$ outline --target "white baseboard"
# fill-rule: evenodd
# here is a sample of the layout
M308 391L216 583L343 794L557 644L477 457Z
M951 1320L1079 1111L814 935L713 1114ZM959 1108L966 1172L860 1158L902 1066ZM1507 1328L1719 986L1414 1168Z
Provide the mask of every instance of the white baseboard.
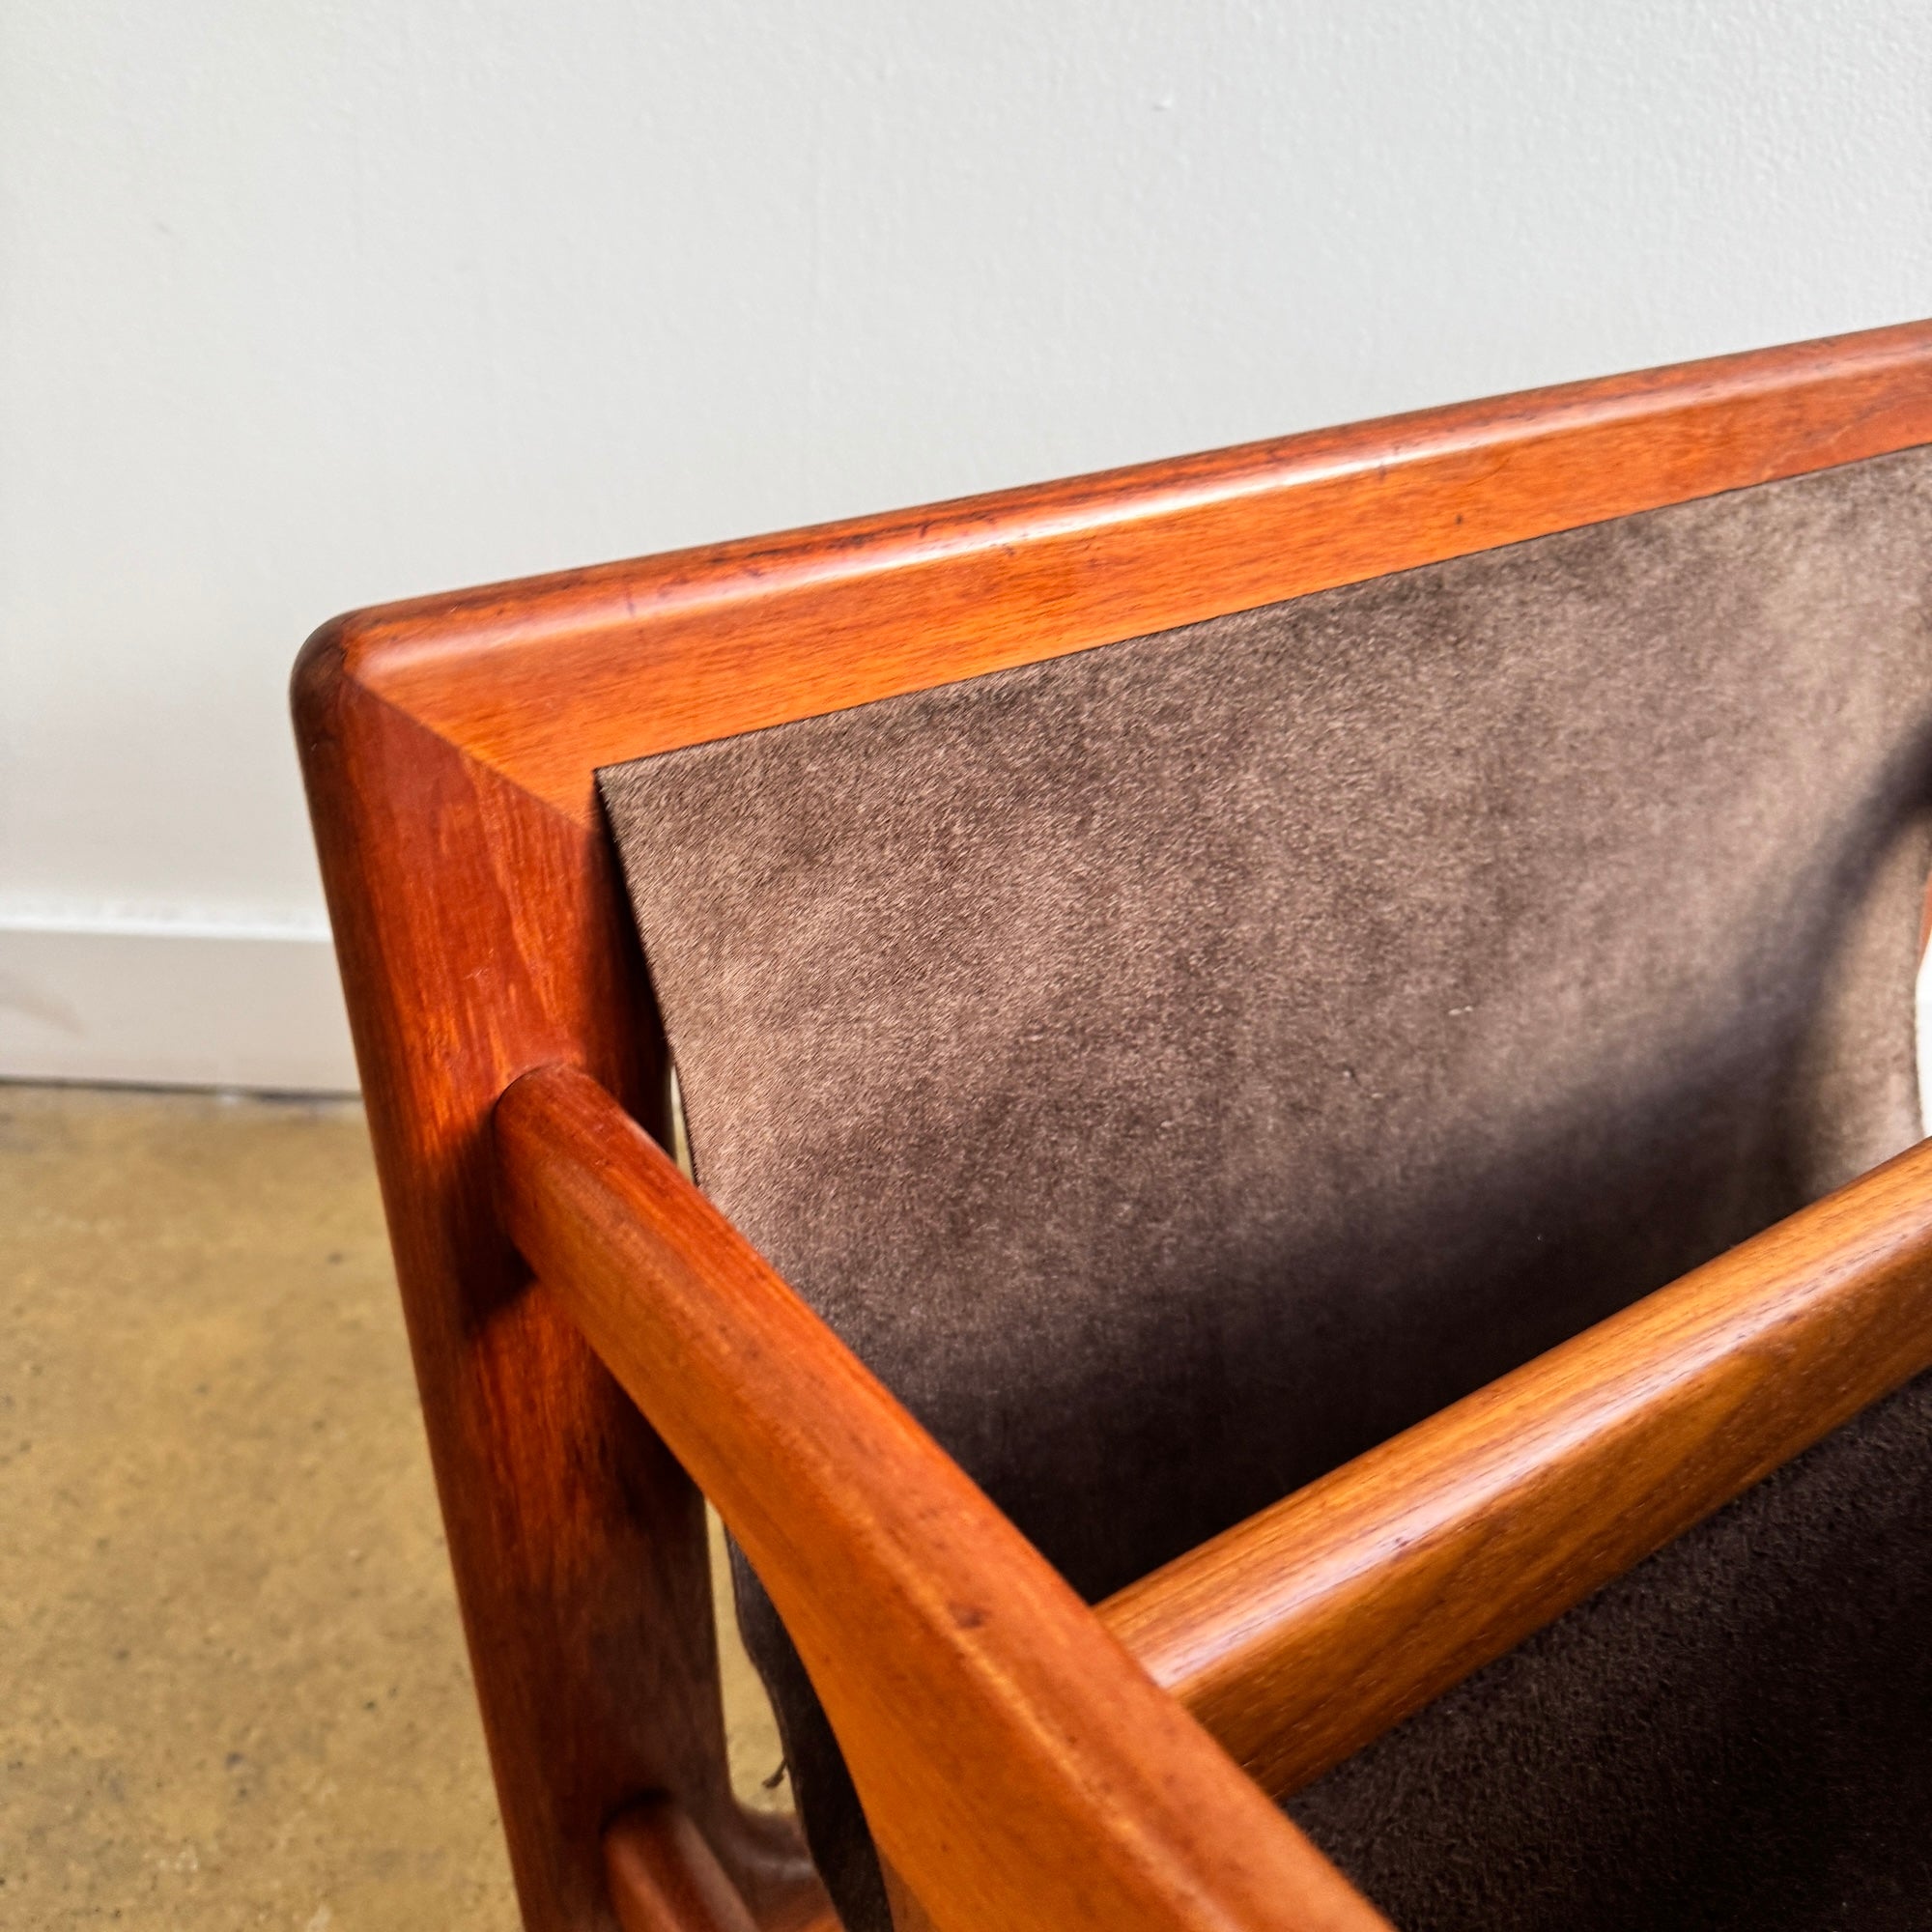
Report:
M250 1089L281 1092L354 1093L358 1086L331 945L323 935L87 927L0 926L0 1079ZM1925 1133L1932 1134L1932 950L1927 950L1917 987L1919 1094Z
M354 1092L357 1084L332 949L326 936L303 934L0 925L0 1078L327 1093Z

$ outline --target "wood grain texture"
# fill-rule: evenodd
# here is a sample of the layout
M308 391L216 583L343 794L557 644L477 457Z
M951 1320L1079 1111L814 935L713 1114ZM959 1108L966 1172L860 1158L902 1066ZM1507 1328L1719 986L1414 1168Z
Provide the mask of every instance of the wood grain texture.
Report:
M614 1821L604 1838L609 1887L622 1932L760 1932L737 1889L688 1815L670 1799L658 1799L633 1808Z
M790 1872L783 1884L767 1884L749 1901L681 1804L660 1794L632 1806L612 1821L604 1835L606 1874L611 1899L623 1932L840 1932L838 1920L815 1873L807 1866Z
M524 1069L563 1055L595 1068L649 1119L659 1094L655 1032L607 846L361 687L345 669L339 626L313 639L296 670L298 730L428 1432L519 1897L530 1932L611 1927L600 1838L607 1818L648 1791L674 1792L748 1891L799 1873L804 1854L781 1821L750 1820L732 1801L726 1774L701 1505L696 1490L551 1300L529 1292L528 1273L497 1225L487 1127L496 1095Z
M519 1246L730 1523L783 1616L839 1737L881 1850L942 1932L1162 1928L1370 1928L1385 1923L1107 1633L1086 1605L605 1092L583 1074L558 1067L526 1075L497 1104L497 1136L505 1216Z
M1071 651L1512 542L1932 441L1932 325L1917 324L1431 411L906 512L461 593L362 613L345 643L355 677L577 822L591 823L594 767Z
M662 1125L654 1020L592 799L597 765L950 680L1522 538L1932 440L1932 326L1917 325L1329 431L952 504L399 605L336 620L309 641L295 675L298 730L459 1587L524 1913L533 1932L611 1925L599 1837L604 1822L649 1791L672 1793L750 1902L789 1895L802 1870L796 1839L732 1804L724 1769L697 1501L689 1481L510 1252L491 1195L486 1122L493 1100L518 1074L552 1062L586 1067L649 1125Z
M1110 1599L1100 1610L1106 1624L1273 1795L1292 1793L1688 1528L1932 1362L1932 1142L1925 1142L1798 1214L1321 1479Z
M895 1932L932 1932L933 1920L890 1861L882 1858L880 1861L881 1875Z

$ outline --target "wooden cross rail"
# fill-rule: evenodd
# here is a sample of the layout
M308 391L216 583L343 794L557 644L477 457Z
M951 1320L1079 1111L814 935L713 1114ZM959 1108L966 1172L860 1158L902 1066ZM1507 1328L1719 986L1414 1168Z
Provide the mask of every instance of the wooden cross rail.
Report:
M571 1315L573 1289L531 1294L493 1195L489 1114L517 1075L554 1063L583 1067L653 1128L663 1128L664 1045L594 787L598 768L1546 535L1932 442L1932 326L1922 323L1450 407L971 499L360 611L323 627L304 651L294 681L298 735L448 1536L519 1898L531 1932L609 1926L608 1826L646 1793L676 1792L697 1838L659 1816L625 1869L673 1871L692 1843L707 1847L764 1932L798 1932L779 1919L813 1879L794 1836L734 1804L724 1762L699 1497L686 1473L596 1357ZM705 1279L719 1264L708 1236L680 1264Z
M1088 1606L629 1117L584 1073L553 1066L518 1079L494 1110L500 1200L510 1236L737 1535L785 1622L836 1730L882 1855L941 1932L1389 1932L1384 1920L1175 1701L1159 1690Z
M516 1082L497 1107L497 1144L508 1224L520 1249L731 1524L784 1617L838 1733L884 1855L938 1926L1375 1927L1381 1919L1262 1796L1295 1790L1747 1489L1932 1361L1932 1145L1929 1141L1163 1568L1092 1612L608 1094L580 1072L549 1067ZM1249 1783L1181 1713L1183 1705L1254 1777Z
M1102 1620L1273 1795L1288 1796L1716 1510L1932 1361L1932 1141L1926 1142L1321 1479L1121 1592L1101 1606Z

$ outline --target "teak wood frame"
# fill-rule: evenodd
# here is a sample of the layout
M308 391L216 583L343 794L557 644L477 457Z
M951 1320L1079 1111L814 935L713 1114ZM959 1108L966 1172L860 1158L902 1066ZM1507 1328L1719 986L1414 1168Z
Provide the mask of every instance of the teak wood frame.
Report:
M620 1251L660 1321L674 1278L717 1322L754 1263L610 1110L590 1083L664 1138L664 1053L592 788L596 767L1532 537L1932 441L1932 325L1916 325L1389 419L914 512L399 605L335 620L308 642L295 675L298 733L452 1554L521 1900L530 1927L799 1925L824 1910L794 1840L734 1805L725 1774L699 1497L683 1463L700 1474L835 1677L878 1662L878 1625L847 1591L844 1624L812 1607L809 1549L791 1549L752 1449L773 1424L724 1338L714 1336L718 1408L686 1414L627 1321L600 1327ZM940 1924L1360 1925L1378 1923L1178 1707L1146 1700L1113 1629L1280 1790L1632 1560L1917 1366L1926 1350L1919 1173L1909 1158L1706 1284L1525 1370L1092 1615L915 1433L897 1438L915 1475L985 1544L972 1572L1005 1607L890 1594L945 1550L880 1518L898 1565L877 1573L906 1649L1007 1745L1080 1719L1080 1751L1020 1753L998 1804L947 1812L923 1771L874 1758L868 1724L907 1748L940 1734L855 1689L828 1695L887 1857ZM1448 1567L1458 1524L1510 1517L1512 1608L1483 1631L1431 1614L1378 1530L1406 1508L1428 1508ZM1586 1439L1692 1463L1695 1507L1622 1540L1603 1537ZM1407 1660L1395 1693L1360 1698L1315 1628L1344 1578L1355 1604L1394 1605ZM890 1434L890 1401L821 1333L800 1349L820 1394ZM1495 1422L1564 1401L1577 1428L1502 1468ZM856 1480L837 1459L826 1465L827 1536L856 1535ZM973 1660L1000 1647L1029 1665L996 1710ZM1860 1311L1865 1350L1836 1351L1818 1298ZM1175 1809L1137 1770L1152 1750L1193 1808ZM1759 1419L1748 1451L1698 1458L1744 1415ZM579 1315L666 1435L649 1425L585 1340ZM503 1108L500 1178L492 1117L514 1082L554 1067ZM505 1215L553 1277L533 1288ZM1156 1728L1136 1743L1113 1701ZM1298 1669L1296 1711L1269 1717Z

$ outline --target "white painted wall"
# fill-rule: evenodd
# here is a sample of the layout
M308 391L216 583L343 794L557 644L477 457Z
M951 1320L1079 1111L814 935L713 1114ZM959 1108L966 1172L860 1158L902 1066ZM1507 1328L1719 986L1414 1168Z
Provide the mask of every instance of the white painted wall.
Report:
M350 1079L282 696L292 653L318 619L352 604L1001 485L1416 405L1932 314L1932 13L1923 0L1331 1L1300 5L1192 0L975 0L971 6L499 0L5 0L0 40L0 1073L302 1085Z

